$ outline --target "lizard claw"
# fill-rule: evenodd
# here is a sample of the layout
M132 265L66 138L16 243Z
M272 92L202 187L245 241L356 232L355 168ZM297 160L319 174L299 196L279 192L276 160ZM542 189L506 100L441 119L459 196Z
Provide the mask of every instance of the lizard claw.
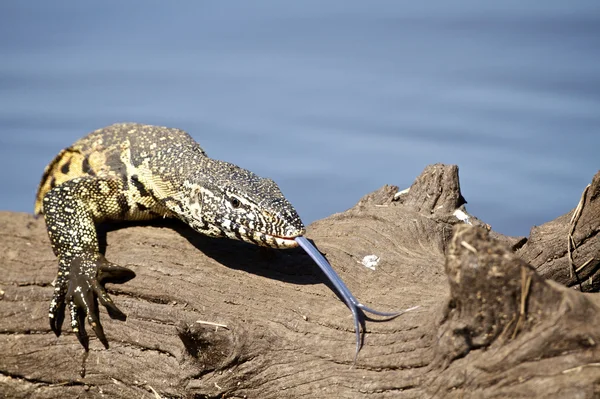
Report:
M97 337L108 350L108 342L106 338L101 324L99 319L98 300L93 286L96 281L88 278L86 275L81 274L76 276L72 279L66 296L69 300L69 304L71 311L71 326L74 332L76 332L79 340L85 348L87 346L83 341L87 341L87 334L85 330L85 324L84 320L86 315L89 323Z
M84 348L87 353L89 349L89 337L84 327L85 323L84 315L79 310L72 299L69 303L72 330L76 333L77 338L80 343Z
M64 321L65 302L65 298L66 284L60 284L60 281L57 281L57 285L54 292L49 311L49 318L51 330L52 330L58 338L61 335L62 325Z
M92 260L79 257L72 259L68 277L59 274L57 285L50 309L50 322L51 328L59 337L64 317L65 302L68 301L71 319L71 326L81 344L87 352L89 345L89 338L85 329L85 322L86 318L100 342L108 349L109 345L100 321L98 303L99 302L106 308L110 317L114 319L125 320L126 316L114 303L104 288L105 282L118 283L123 283L135 277L135 273L129 269L112 264L102 257Z

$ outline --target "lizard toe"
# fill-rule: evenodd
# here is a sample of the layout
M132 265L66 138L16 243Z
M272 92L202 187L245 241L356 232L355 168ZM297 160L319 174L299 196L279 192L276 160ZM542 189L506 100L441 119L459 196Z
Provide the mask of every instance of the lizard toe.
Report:
M73 300L69 300L69 304L71 323L71 327L81 345L83 346L86 352L89 351L89 337L85 329L85 316L83 312L82 313Z
M105 306L111 318L122 320L126 320L126 315L118 309L100 282L97 276L99 269L108 263L104 258L94 260L77 258L72 261L69 285L66 295L71 308L71 322L73 329L77 334L83 346L86 347L88 339L85 330L85 320L86 318L94 333L103 346L108 349L109 344L100 321L98 302Z
M94 280L91 282L91 286L98 301L107 309L109 316L113 319L117 319L123 321L125 321L127 317L115 304L106 291L101 282Z
M58 286L55 289L49 310L49 318L50 328L58 338L61 334L62 327L64 320L64 316L66 304L65 301L65 288Z
M121 284L126 282L132 279L136 276L134 272L130 269L109 262L104 259L100 263L98 267L98 281L102 286L107 283Z

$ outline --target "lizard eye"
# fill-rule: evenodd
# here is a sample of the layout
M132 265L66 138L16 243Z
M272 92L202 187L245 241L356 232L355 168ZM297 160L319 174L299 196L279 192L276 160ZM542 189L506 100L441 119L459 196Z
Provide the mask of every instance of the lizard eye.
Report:
M241 205L240 201L236 198L231 198L231 200L230 201L233 208L239 208Z

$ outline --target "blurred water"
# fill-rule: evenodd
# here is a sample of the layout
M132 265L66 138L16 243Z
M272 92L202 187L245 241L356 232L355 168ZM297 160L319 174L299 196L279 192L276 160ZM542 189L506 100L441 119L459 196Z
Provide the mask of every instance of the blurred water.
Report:
M226 160L276 180L307 223L352 206L363 195L387 183L407 187L427 164L441 162L460 165L461 187L470 211L504 234L526 235L532 225L540 224L572 209L599 166L600 134L600 1L589 1L415 2L354 0L285 2L272 0L249 2L152 1L136 2L1 2L0 10L0 209L31 212L36 187L43 169L57 152L90 131L122 120L183 128L198 140L211 157Z

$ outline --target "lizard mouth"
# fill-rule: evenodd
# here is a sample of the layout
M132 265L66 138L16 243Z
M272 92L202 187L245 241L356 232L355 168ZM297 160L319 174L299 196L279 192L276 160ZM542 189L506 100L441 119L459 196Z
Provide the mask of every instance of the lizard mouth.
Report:
M251 242L264 246L279 248L294 248L300 245L295 241L295 237L287 237L277 236L259 232L254 232L253 237L255 240Z
M289 229L292 230L290 234L280 235L271 234L257 230L253 230L248 227L234 222L230 221L226 224L229 229L222 231L230 238L241 240L253 244L266 247L286 249L298 247L299 245L295 240L296 237L303 235L305 231L304 228L300 229Z

